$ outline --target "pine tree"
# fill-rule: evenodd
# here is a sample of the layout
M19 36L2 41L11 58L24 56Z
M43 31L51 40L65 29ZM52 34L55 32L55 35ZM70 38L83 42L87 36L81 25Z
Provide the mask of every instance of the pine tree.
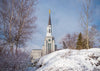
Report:
M82 43L82 49L87 49L87 40L85 38Z
M80 31L80 34L79 34L76 46L76 49L82 49L82 35Z

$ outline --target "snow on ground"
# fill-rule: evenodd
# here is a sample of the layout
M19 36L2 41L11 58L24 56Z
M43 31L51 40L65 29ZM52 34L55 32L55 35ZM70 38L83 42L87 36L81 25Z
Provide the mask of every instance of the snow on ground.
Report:
M100 71L100 48L91 48L93 49L76 50L66 49L57 51L50 54L46 55L41 58L40 59L37 65L42 67L40 67L40 68L35 71Z

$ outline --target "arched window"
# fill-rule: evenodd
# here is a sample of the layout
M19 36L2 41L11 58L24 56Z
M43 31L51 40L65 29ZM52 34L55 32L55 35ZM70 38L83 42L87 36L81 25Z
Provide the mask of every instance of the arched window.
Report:
M48 43L48 53L51 53L51 43Z
M49 32L50 34L50 30L49 28Z

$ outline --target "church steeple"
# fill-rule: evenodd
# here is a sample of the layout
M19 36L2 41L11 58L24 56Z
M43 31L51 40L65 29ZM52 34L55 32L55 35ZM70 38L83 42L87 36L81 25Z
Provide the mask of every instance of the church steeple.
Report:
M49 19L47 29L47 35L45 36L52 36L52 31L51 20L50 13L51 11L49 9Z
M52 27L51 22L50 9L49 12L49 18L47 27L47 31L46 36L43 47L41 48L43 48L42 51L42 55L45 55L50 53L56 50L56 48L54 38L52 35Z
M49 8L49 20L48 25L51 25L51 15L50 17L51 10Z

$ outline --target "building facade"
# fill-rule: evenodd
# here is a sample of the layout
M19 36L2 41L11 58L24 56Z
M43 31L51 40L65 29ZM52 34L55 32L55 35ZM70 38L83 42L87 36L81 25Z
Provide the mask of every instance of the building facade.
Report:
M49 12L49 19L47 29L46 37L45 38L44 43L42 47L42 49L33 49L31 55L33 59L32 63L35 59L42 57L40 56L43 56L52 52L56 51L56 47L54 37L52 35L52 27L51 20L50 9Z

